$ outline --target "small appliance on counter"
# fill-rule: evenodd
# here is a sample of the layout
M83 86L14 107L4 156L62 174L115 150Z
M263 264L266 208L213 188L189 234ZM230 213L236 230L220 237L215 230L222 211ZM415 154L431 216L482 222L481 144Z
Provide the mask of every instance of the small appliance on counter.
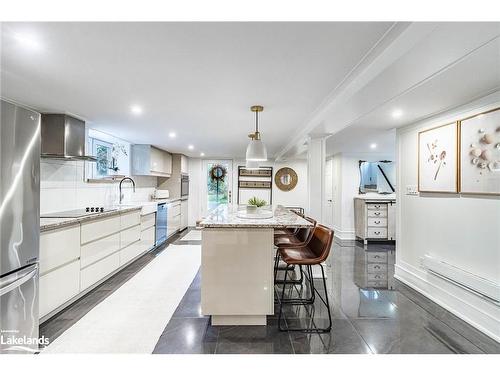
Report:
M169 199L169 190L165 190L157 189L154 194L153 199L156 200Z

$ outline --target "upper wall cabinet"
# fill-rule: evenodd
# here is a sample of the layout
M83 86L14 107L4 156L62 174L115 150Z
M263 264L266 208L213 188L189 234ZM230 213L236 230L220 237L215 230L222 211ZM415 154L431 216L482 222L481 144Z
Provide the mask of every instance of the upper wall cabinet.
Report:
M137 144L132 146L132 175L141 175L165 177L170 177L172 170L172 154L149 145L139 145Z
M181 154L180 159L180 173L183 174L187 174L189 173L188 164L188 157L184 155Z

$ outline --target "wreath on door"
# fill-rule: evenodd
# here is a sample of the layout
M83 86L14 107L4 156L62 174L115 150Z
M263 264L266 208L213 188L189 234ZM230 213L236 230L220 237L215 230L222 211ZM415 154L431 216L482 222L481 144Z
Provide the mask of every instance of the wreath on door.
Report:
M210 171L210 177L213 181L220 182L224 180L227 174L227 170L224 166L217 164L212 167Z

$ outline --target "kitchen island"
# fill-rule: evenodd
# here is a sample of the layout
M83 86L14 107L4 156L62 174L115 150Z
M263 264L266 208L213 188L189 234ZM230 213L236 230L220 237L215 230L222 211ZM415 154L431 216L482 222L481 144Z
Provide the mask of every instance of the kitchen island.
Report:
M257 218L250 219L237 217L237 206L225 205L220 205L199 223L202 228L202 314L211 316L212 325L266 325L266 315L274 315L274 230L278 228L299 228L312 227L311 223L295 213L281 206L276 207L272 218L261 219Z

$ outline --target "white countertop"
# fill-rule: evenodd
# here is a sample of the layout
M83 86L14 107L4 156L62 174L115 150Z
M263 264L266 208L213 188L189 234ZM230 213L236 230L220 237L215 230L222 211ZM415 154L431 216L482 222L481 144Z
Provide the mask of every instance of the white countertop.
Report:
M209 213L207 217L200 222L200 226L204 228L300 228L312 227L311 223L295 213L281 206L279 206L275 209L273 218L261 219L251 219L241 218L237 216L237 212L238 206L222 204Z

